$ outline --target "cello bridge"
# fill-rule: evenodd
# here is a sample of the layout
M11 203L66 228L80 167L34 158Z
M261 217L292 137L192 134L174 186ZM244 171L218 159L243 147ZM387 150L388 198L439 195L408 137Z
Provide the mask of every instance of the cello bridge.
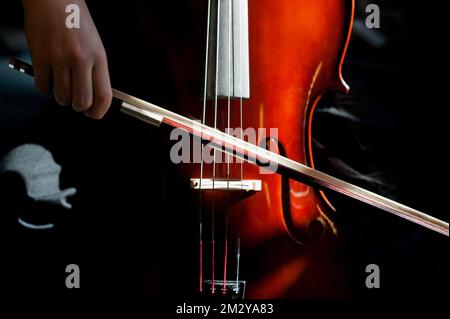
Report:
M191 178L190 183L192 189L197 190L213 190L230 191L253 192L257 192L262 190L262 184L261 180L240 180L220 179L202 178L204 179L195 178Z

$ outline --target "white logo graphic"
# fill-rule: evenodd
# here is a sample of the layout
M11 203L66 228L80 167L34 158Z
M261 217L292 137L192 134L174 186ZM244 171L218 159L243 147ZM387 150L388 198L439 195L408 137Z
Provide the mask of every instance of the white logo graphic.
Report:
M370 29L375 29L373 28L379 29L380 27L380 9L378 5L374 4L371 4L366 7L366 13L370 13L369 14L366 19L366 27Z
M194 163L198 164L202 162L202 158L204 164L210 164L214 163L218 164L227 163L242 163L244 159L238 158L234 158L235 151L230 152L226 152L227 145L219 141L213 140L203 146L199 138L193 137L185 130L177 128L171 131L170 140L177 141L172 147L170 151L170 158L174 164L187 163ZM225 129L225 133L233 137L235 141L244 140L254 145L262 144L268 145L260 145L263 149L275 152L275 147L274 143L263 143L267 140L278 140L278 128L270 128L270 130L262 128L257 129L249 128L244 130L240 128L234 129ZM272 174L276 171L278 167L277 163L263 157L260 153L261 148L257 148L248 161L255 164L257 160L260 166L260 174Z
M79 29L80 27L80 9L78 5L74 4L70 4L66 6L66 10L64 11L69 14L67 15L65 23L66 23L66 27L70 29Z
M66 287L69 289L76 288L80 288L80 269L78 265L74 264L70 264L66 266L66 270L65 270L68 274L65 281Z
M380 288L380 270L378 265L374 264L371 264L366 267L366 273L370 274L366 277L365 285L366 284L367 289L376 289Z

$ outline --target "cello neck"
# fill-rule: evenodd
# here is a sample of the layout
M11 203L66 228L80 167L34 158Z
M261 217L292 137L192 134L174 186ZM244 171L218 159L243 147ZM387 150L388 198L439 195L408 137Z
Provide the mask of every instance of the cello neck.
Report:
M250 98L249 50L248 19L248 0L209 0L209 6L206 51L205 71L206 94L207 98L212 99L216 97L239 98Z

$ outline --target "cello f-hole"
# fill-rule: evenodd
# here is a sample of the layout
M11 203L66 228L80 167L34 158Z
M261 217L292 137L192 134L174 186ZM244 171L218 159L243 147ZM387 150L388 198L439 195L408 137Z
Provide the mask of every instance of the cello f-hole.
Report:
M303 245L308 245L321 239L324 233L325 226L322 220L317 218L311 221L307 227L303 228L296 227L292 216L290 200L291 187L289 182L289 178L282 174L281 180L282 208L284 221L290 236L296 241ZM276 152L283 156L286 156L286 152L282 143L277 139L273 137L268 137L260 142L260 147L272 150L274 150L273 144L276 146Z

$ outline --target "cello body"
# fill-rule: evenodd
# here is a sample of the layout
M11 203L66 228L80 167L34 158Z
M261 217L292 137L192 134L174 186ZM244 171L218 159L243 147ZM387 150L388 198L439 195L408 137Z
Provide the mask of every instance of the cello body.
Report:
M238 180L242 178L261 181L261 191L250 192L204 191L199 201L198 192L190 188L190 178L213 177L213 164L201 165L197 163L175 165L183 181L169 186L178 188L192 200L187 213L192 219L198 220L197 206L201 206L201 233L194 229L188 235L199 237L200 244L192 249L194 253L189 261L192 277L187 279L201 283L192 285L192 291L208 295L219 295L224 282L245 281L245 298L298 298L341 297L350 294L345 263L340 255L339 230L333 222L334 211L324 194L310 187L275 174L262 174L259 168L249 164L215 164L215 178ZM258 143L301 163L314 166L311 131L314 108L323 95L332 91L347 92L348 88L340 74L351 31L354 6L354 0L248 0L248 21L250 92L249 98L208 98L204 123L224 130L229 127L277 129L277 136L258 136ZM190 0L168 20L155 16L154 25L161 27L146 31L145 37L155 39L154 49L159 50L174 84L174 89L164 102L171 110L194 119L202 120L203 98L206 27L208 11L207 0ZM243 116L240 122L241 102Z

